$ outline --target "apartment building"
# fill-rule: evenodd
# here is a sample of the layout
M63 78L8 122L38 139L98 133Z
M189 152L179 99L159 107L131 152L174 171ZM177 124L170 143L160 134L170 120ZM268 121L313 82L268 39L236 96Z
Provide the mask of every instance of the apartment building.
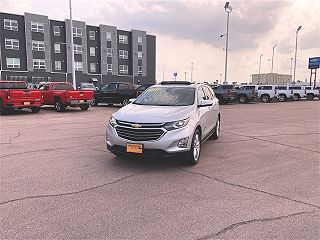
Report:
M59 21L50 19L46 16L28 13L22 15L18 15L6 13L0 13L0 21L1 25L0 30L0 78L6 80L23 80L29 83L37 83L45 81L65 81L72 82L72 60L71 37L73 37L74 45L74 64L76 72L76 80L77 84L84 82L96 82L97 85L115 81L140 83L151 82L155 82L156 74L156 37L140 30L133 30L129 31L121 30L116 27L102 24L95 26L88 25L82 21L73 20L73 29L71 35L70 26L70 20Z

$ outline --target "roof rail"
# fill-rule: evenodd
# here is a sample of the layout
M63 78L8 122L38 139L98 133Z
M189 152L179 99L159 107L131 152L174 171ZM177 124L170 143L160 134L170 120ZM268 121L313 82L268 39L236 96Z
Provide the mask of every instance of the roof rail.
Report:
M172 85L170 84L175 85L190 85L193 83L186 81L163 81L159 84L164 85Z

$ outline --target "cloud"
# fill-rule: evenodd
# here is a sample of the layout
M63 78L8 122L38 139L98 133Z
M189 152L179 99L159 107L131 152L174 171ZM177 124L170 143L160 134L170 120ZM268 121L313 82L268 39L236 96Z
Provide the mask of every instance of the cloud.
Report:
M106 13L105 16L106 21L111 21L114 25L121 26L131 26L134 28L145 29L149 32L172 36L178 39L184 39L209 44L214 47L223 48L225 41L220 35L226 33L226 14L224 10L224 1L123 1L110 1L106 2L100 0L100 13L105 13L111 8L116 12L121 12L121 14L116 14L111 17ZM292 5L292 2L284 1L243 1L232 2L233 11L230 15L230 48L236 50L256 48L259 45L258 38L271 31L277 23L282 12L288 7Z

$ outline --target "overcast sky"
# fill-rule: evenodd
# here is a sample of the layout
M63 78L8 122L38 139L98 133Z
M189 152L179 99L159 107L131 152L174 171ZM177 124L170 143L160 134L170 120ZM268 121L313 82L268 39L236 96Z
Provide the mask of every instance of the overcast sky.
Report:
M197 0L193 1L176 1L172 0L162 1L119 0L115 1L103 0L73 0L73 17L90 25L109 24L125 30L137 29L146 30L148 34L157 35L157 79L161 81L163 77L163 68L165 73L165 79L171 79L174 72L178 72L178 78L184 79L184 72L187 72L187 79L190 79L191 63L194 62L194 70L193 79L200 82L207 81L212 82L220 78L220 73L224 79L225 45L225 37L219 37L226 32L226 15L224 8L225 1L216 0L212 1ZM245 0L234 0L229 2L234 10L230 15L228 77L228 81L249 82L250 74L258 72L260 54L264 54L262 58L261 72L270 72L271 68L272 47L276 44L274 62L274 72L288 74L290 70L290 59L294 57L295 37L295 32L298 26L302 24L302 29L299 33L297 64L297 80L309 79L310 73L307 67L309 57L320 56L320 1L310 0L287 1L257 0L253 1ZM48 15L50 19L64 20L69 17L68 6L68 0L1 0L0 11L21 14L25 12Z

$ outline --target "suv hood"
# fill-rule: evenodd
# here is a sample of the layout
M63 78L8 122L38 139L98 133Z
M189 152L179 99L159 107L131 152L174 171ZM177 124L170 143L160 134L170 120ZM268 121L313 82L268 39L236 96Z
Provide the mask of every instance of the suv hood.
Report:
M137 123L159 123L170 122L184 119L189 117L190 113L193 109L193 105L189 106L150 106L142 105L130 104L124 107L123 107L113 114L114 118L121 121Z

